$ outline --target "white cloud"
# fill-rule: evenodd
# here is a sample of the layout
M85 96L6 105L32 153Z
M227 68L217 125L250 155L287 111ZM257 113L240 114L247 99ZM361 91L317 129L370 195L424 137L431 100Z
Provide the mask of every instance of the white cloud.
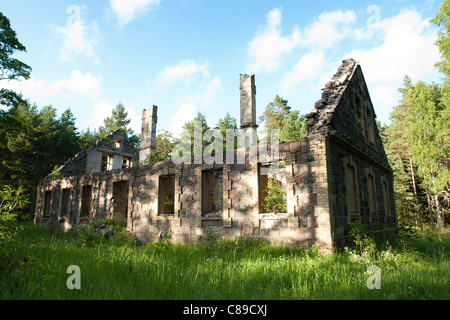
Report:
M302 47L314 50L327 48L331 48L337 43L352 33L352 26L356 20L356 13L352 10L348 10L344 11L340 10L327 13L323 13L312 23L301 29L296 25L291 34L283 36L281 26L282 15L280 9L276 8L268 13L266 17L266 24L250 42L248 49L249 69L253 72L258 72L262 70L270 73L276 71L280 66L284 57L297 47Z
M324 54L321 52L311 52L302 56L300 60L296 64L291 71L286 74L283 79L279 86L281 89L283 95L285 95L289 92L292 87L304 81L315 77L322 68L324 64Z
M389 123L389 115L392 110L392 107L398 103L399 97L398 89L390 85L378 85L370 88L370 94L373 105L374 105L378 121L379 119L383 123Z
M419 12L411 10L405 10L395 16L381 20L377 32L383 33L383 41L381 45L365 50L353 50L346 55L347 58L351 57L360 62L367 82L371 88L370 92L373 103L379 119L384 122L388 122L389 114L393 107L397 105L400 97L397 89L401 87L403 78L407 73L415 81L419 80L428 75L437 74L434 64L440 60L440 53L434 43L436 39L436 31L432 28L428 18L422 18Z
M434 30L429 30L430 23L428 19L423 19L417 11L405 11L393 17L382 20L380 31L384 33L384 41L381 45L368 50L354 50L347 55L353 57L360 62L363 66L365 74L370 75L369 81L382 83L391 82L397 82L402 80L405 74L409 75L413 78L418 78L425 74L435 70L434 64L440 60L440 55L438 49L434 44L436 40L436 35Z
M302 46L318 48L330 48L347 36L351 34L352 30L352 26L356 20L356 13L352 10L341 11L341 10L330 12L325 12L319 15L317 20L302 30L301 41Z
M99 28L96 22L92 22L91 24L86 24L81 18L81 7L73 5L68 7L67 13L72 13L67 20L66 26L62 27L51 25L50 30L56 34L63 42L60 52L61 59L65 61L73 61L79 56L83 56L91 59L96 63L100 62L96 52L100 41L100 33Z
M2 87L8 89L18 92L22 92L25 98L33 100L39 100L48 97L52 97L60 93L67 91L74 93L78 93L88 98L94 99L96 100L100 94L99 83L102 77L93 75L90 73L83 74L80 70L74 70L68 79L64 79L50 82L44 79L36 79L32 73L30 79L21 81L10 81L2 83Z
M199 74L209 78L209 65L208 60L203 64L187 59L187 60L182 61L178 64L173 66L166 67L157 77L159 83L164 85L168 85L174 82L179 81L184 79L188 84L192 75Z
M130 122L129 127L137 134L139 134L141 132L142 128L142 114L138 114L133 108L127 106L125 107L127 114L128 112L128 117L130 120Z
M90 128L91 130L94 129L98 128L99 126L103 125L103 120L111 115L113 110L115 106L105 101L101 101L97 103L96 103L93 108L91 113L90 116L86 122L86 126Z
M200 108L201 109L205 108L212 103L215 99L216 95L218 91L221 87L221 78L217 77L214 77L209 84L208 84L203 92L195 98Z
M188 121L192 120L196 115L196 109L195 105L186 103L188 104L182 104L172 117L169 124L168 131L172 133L175 137L179 137L181 134L183 125Z
M280 9L276 8L268 13L266 17L266 26L260 30L255 38L250 41L248 49L249 61L248 69L253 73L263 70L267 72L273 72L277 70L281 62L282 56L289 52L300 43L300 31L296 25L291 35L282 36L281 23L282 15Z
M85 124L91 129L96 129L104 124L104 119L111 116L113 110L116 106L116 104L112 104L108 102L103 100L96 103L92 109L91 113ZM127 113L130 120L129 128L130 128L137 134L141 132L142 125L141 119L141 115L135 112L133 108L129 106L125 106L125 110Z
M216 97L217 93L221 87L221 80L219 77L215 77L210 80L209 84L203 87L199 94L185 97L182 97L184 101L172 117L170 123L168 127L168 131L174 134L174 136L178 136L181 134L183 125L188 121L190 121L196 116L197 112L202 110L206 108L211 105L214 101Z
M159 6L161 0L110 0L111 9L112 8L116 14L120 24L122 26L135 19L146 12L151 9Z
M82 94L82 95L96 100L100 94L99 83L101 76L94 76L90 73L83 74L80 70L73 70L69 79L60 81L59 84L61 87L66 89L72 92L76 92Z

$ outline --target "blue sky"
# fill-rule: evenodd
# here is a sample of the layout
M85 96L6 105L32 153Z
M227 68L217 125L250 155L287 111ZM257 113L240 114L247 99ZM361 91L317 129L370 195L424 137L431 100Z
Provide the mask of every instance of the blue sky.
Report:
M98 128L119 101L127 107L133 131L140 134L142 109L158 105L158 130L165 129L177 134L185 122L191 120L198 111L205 114L211 128L228 112L239 120L239 73L255 74L257 91L256 101L258 117L262 114L268 103L278 94L288 101L290 106L304 114L310 112L321 95L321 89L331 78L343 59L351 57L360 62L378 118L381 122L388 123L390 113L400 98L398 90L406 73L415 81L441 82L441 77L433 65L441 58L435 43L437 28L429 22L442 2L436 0L344 1L189 0L130 0L62 1L0 0L0 11L8 17L21 42L27 47L27 52L15 55L34 69L30 80L19 82L1 82L0 86L23 92L24 97L40 106L51 105L61 114L67 107L72 110L79 130Z

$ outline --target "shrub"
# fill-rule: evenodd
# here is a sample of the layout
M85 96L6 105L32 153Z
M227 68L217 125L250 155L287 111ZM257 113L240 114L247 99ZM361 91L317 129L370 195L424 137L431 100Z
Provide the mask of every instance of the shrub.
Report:
M20 210L29 202L25 194L24 189L20 187L16 189L10 186L6 185L0 190L0 271L12 266L20 262L21 258L19 253L20 249L20 242L18 241L18 237L21 227L18 221L18 217L20 216Z
M373 237L368 236L368 232L367 225L363 224L359 221L354 221L349 224L350 228L350 235L354 237L353 241L356 247L358 252L371 255L371 256L375 254L376 250L376 243Z
M287 204L283 197L286 196L286 192L284 191L280 182L272 178L268 180L268 185L266 189L267 195L264 199L263 207L264 212L268 212L270 211L274 213L287 212Z

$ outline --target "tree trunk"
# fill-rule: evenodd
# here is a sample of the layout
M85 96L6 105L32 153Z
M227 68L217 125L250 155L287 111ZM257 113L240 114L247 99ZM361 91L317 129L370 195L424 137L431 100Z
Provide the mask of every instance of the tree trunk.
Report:
M432 207L433 207L432 202L431 195L428 189L428 187L426 187L427 198L429 214L430 214L430 223L433 229L435 228L434 217Z
M415 178L415 174L414 169L411 158L409 158L410 165L410 169L412 178L414 193L414 198L416 211L421 231L423 231L423 227L422 222L420 211L418 203L418 198L416 185Z
M442 229L442 220L440 210L440 204L437 193L435 196L436 207L437 211L437 216L438 230L441 231Z

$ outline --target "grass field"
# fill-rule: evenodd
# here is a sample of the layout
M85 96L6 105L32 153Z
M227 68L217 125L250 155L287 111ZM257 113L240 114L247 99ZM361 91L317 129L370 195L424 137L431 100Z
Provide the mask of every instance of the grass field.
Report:
M22 249L17 251L21 261L13 267L4 269L0 276L0 299L7 299L200 299L406 299L450 299L449 279L450 269L450 231L439 234L430 231L405 234L374 252L354 252L347 250L329 255L321 254L317 248L306 250L299 247L269 244L263 241L237 240L227 240L212 236L205 241L190 245L172 244L170 240L142 245L123 231L117 231L114 236L107 237L96 233L90 228L70 232L66 234L29 226L21 232ZM80 268L81 289L69 290L66 283L71 274L66 269L73 264ZM374 279L379 281L380 289L369 289L367 283ZM367 270L371 266L378 266L379 274L373 275Z

